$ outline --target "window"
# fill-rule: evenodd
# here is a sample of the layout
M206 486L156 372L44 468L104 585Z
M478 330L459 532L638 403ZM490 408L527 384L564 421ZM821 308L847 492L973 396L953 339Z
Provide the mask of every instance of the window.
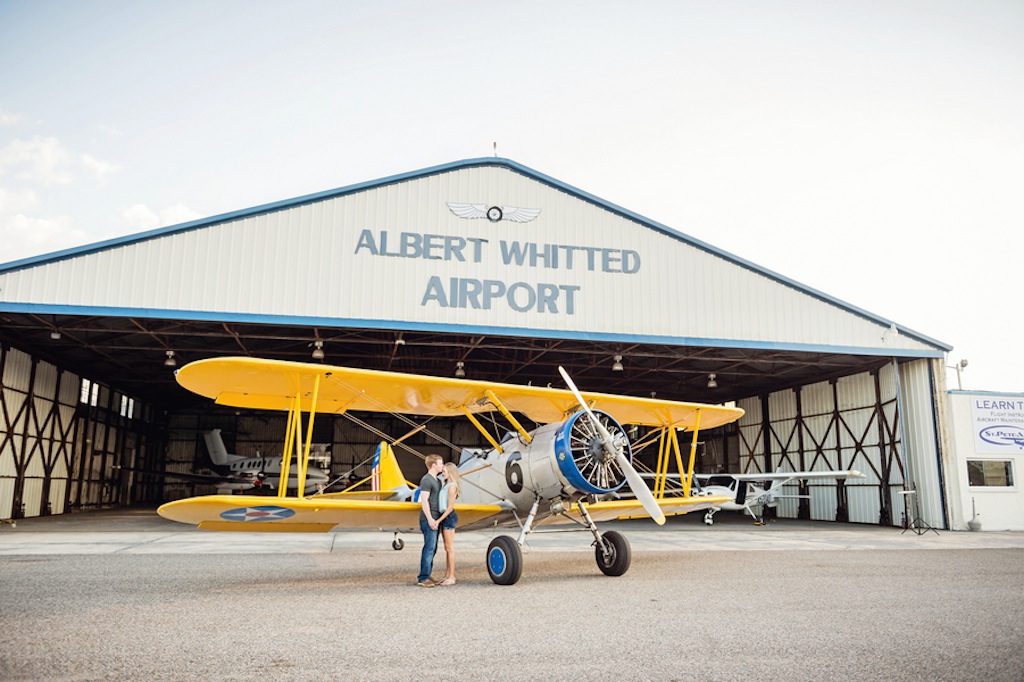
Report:
M1007 460L967 460L969 485L977 487L1014 487L1014 482L1012 462Z
M119 414L123 417L130 419L132 419L134 415L134 400L123 394L118 394L120 397L120 403Z
M99 390L99 385L94 383L87 379L82 379L80 394L80 403L95 406L97 405L98 394Z

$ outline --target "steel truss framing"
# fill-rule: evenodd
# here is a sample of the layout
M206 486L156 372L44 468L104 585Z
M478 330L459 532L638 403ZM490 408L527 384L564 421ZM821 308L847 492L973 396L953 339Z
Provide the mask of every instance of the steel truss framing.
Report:
M748 411L739 428L739 472L744 473L858 469L868 478L844 481L793 484L793 500L783 499L777 508L765 510L765 516L899 525L905 523L903 498L899 494L906 486L907 475L897 389L892 366L866 373L765 395L739 403Z
M121 468L156 463L160 456L159 437L152 411L105 387L87 382L85 391L81 377L3 344L0 348L0 520L62 513L74 508L127 505L138 502L155 502L161 499L162 487L132 487L132 479ZM132 415L125 414L130 403Z

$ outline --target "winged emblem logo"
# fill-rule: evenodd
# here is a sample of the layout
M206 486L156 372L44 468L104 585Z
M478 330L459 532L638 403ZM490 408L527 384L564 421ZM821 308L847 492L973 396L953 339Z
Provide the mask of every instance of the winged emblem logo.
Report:
M540 214L541 209L537 209L506 206L488 206L482 203L472 203L446 202L449 209L453 214L461 218L472 219L485 218L494 223L504 220L520 223L532 221Z

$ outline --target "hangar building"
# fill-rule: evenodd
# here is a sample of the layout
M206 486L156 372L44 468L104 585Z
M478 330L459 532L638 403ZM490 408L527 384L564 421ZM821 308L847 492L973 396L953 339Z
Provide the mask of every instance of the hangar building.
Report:
M782 501L778 516L898 525L915 515L940 528L961 517L961 498L944 489L951 464L943 360L950 347L505 158L482 158L462 161L0 265L0 518L17 518L105 506L154 503L196 492L196 483L142 472L195 472L208 463L201 432L218 427L238 454L274 453L284 431L283 415L242 413L214 406L176 385L172 370L189 361L215 356L244 355L330 364L512 383L560 386L556 366L565 365L583 390L715 403L734 402L747 412L740 422L705 434L698 467L705 472L859 468L867 478L810 485L809 497ZM355 417L370 433L346 417L316 421L321 464L337 476L365 467L379 430L398 436L408 428L379 415ZM436 425L452 444L478 438L474 429L456 423ZM447 445L419 433L408 440L421 452L451 452ZM910 510L905 492L915 489L920 511Z

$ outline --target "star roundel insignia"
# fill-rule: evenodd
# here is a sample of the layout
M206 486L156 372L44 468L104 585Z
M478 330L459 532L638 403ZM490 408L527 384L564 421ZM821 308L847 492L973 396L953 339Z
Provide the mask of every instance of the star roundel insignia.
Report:
M290 517L296 514L294 510L276 506L257 506L253 507L241 507L229 510L220 514L220 517L226 520L247 522L256 521L270 521L282 519Z

